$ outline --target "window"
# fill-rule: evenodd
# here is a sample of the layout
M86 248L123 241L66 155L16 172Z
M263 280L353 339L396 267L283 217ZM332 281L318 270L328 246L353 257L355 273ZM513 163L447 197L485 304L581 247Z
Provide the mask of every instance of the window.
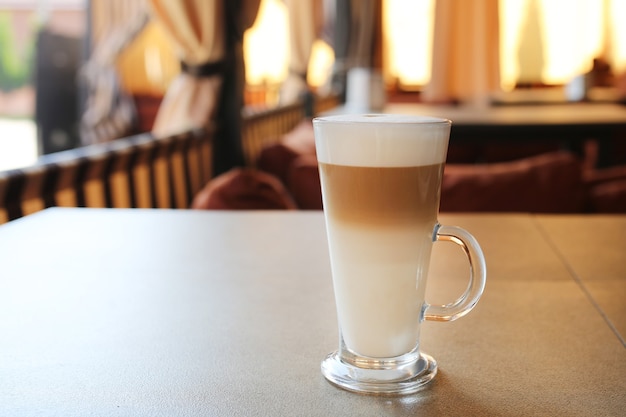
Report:
M545 84L565 84L574 77L590 70L594 59L603 56L611 65L614 72L623 72L626 68L626 31L617 21L617 16L626 16L626 3L619 0L500 0L501 44L501 71L503 87L507 89L513 88L517 82L541 82Z
M602 56L610 63L614 72L626 72L626 25L618 23L618 16L626 16L626 2L621 0L500 0L500 41L501 79L503 89L510 90L520 83L564 84L590 69L594 58ZM386 78L408 89L426 85L430 78L435 0L383 0L383 30L384 70ZM257 23L247 36L248 81L253 84L259 84L264 80L277 84L285 78L287 69L287 19L283 3L278 0L263 0ZM313 58L311 64L314 68L318 59L325 59L325 65L320 65L321 71L314 71L316 86L321 83L328 70L329 50ZM272 45L271 51L263 49L260 45Z
M80 40L85 34L84 0L0 0L0 170L23 167L34 163L38 155L37 129L35 123L35 96L34 81L38 31L45 21L46 27L57 33ZM68 56L61 54L55 64L59 64ZM56 108L64 108L56 102Z
M426 84L430 78L435 0L385 0L383 11L383 32L385 56L385 74L387 78L396 79L400 87L421 86Z
M266 91L266 102L275 103L280 85L288 75L289 33L287 10L282 0L262 0L255 24L244 35L244 54L246 65L246 81L250 88L260 87ZM333 51L328 44L319 39L313 44L308 72L308 83L314 87L320 87L326 82L331 70L334 58Z

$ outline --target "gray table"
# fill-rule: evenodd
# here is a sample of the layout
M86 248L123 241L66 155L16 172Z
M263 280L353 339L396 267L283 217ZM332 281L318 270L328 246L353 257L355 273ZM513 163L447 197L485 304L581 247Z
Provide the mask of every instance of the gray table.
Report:
M582 416L623 415L626 410L626 216L535 216L523 214L491 215L441 215L441 221L467 227L482 244L488 263L488 283L482 300L469 315L453 323L424 323L421 346L439 361L439 373L430 387L420 394L396 398L362 396L339 390L325 381L319 369L321 359L337 346L337 330L323 218L321 212L211 212L163 210L51 209L0 226L0 415L124 416L129 415L301 416L508 415ZM431 302L442 301L461 291L467 269L464 257L454 245L436 245L428 295Z
M613 103L596 103L582 102L578 103L559 104L499 105L485 106L461 105L457 106L416 103L391 103L385 107L385 113L417 114L447 118L453 121L450 139L450 145L486 145L490 144L512 146L516 144L554 144L583 154L585 142L591 139L596 140L599 145L597 166L603 167L614 163L612 152L616 149L621 149L619 144L626 140L626 105Z

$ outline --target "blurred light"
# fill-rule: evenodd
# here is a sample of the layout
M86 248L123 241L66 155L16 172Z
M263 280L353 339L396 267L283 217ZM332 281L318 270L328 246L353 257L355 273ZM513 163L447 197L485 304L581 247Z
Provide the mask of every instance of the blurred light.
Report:
M540 0L540 7L543 18L544 31L545 65L542 81L547 84L559 84L566 83L576 76L585 73L591 69L594 58L600 55L602 48L602 34L603 16L601 3L596 0Z
M537 77L524 71L532 71L535 66L540 66L540 76L535 81L547 84L564 84L591 69L594 59L605 54L605 26L610 25L608 44L610 60L615 70L623 70L626 64L626 28L618 22L617 16L626 16L626 2L619 0L609 0L604 2L597 0L500 0L501 38L501 75L503 89L512 89L518 80L524 80ZM532 35L541 36L541 46L524 54L520 50L521 43ZM529 18L536 20L536 25L525 32L529 11L532 11L533 1L536 8L536 15ZM605 12L603 5L609 9ZM540 33L533 33L534 29ZM609 17L608 23L605 16Z
M327 43L321 40L316 40L313 46L308 71L308 81L311 86L316 87L321 87L326 83L330 76L334 62L334 51Z
M606 14L608 16L609 32L611 36L608 53L611 64L615 73L622 73L626 71L626 26L624 23L624 17L626 17L626 1L620 0L608 0L608 10Z
M430 80L434 14L434 0L386 0L383 4L383 24L386 67L385 73L388 78L397 79L402 85L411 86L417 86L424 85Z
M277 84L281 82L286 78L288 71L287 59L288 55L288 38L287 13L285 5L280 0L261 0L258 15L254 25L244 34L244 57L246 64L246 82L251 85L258 85L266 83Z
M530 79L547 84L564 84L590 69L594 58L605 55L615 72L626 71L626 25L622 24L620 17L626 16L626 0L500 0L500 64L502 89L511 90L517 82ZM423 86L430 81L435 0L383 0L383 31L384 73L387 80L397 81L404 86ZM286 78L288 69L288 27L286 6L279 0L262 0L256 24L245 33L244 46L247 82L252 85L267 83L279 84ZM318 88L326 82L334 57L331 47L319 40L315 43L309 67L309 83ZM536 12L531 32L526 31L527 15L534 3ZM531 42L530 47L519 50L522 42ZM530 36L538 39L528 41Z

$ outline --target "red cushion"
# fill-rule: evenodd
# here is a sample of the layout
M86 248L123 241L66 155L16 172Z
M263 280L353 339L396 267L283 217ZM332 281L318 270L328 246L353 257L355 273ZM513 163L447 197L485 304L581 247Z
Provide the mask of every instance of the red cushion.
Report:
M593 185L615 180L626 180L626 165L618 165L609 167L597 169L595 168L589 169L584 172L584 178L585 182L589 185Z
M599 183L590 187L589 192L589 201L590 209L595 212L610 213L626 213L626 179L620 179Z
M590 211L608 213L626 213L626 165L619 165L600 169L590 169L586 171L584 176L585 182L588 188L588 201Z
M529 212L575 212L582 211L584 207L584 190L581 174L581 163L575 155L567 152L554 152L515 161L489 164L463 165L448 164L445 169L442 187L441 211L506 211Z
M235 168L213 179L195 196L191 206L194 209L235 210L280 209L297 209L296 205L283 184L275 177L267 173L251 169Z
M267 146L262 149L256 162L256 166L261 170L276 176L285 183L287 183L289 170L292 161L303 155L315 155L315 145L312 121L307 119L299 123L293 130L286 134L281 138L280 142Z
M305 119L298 124L292 131L284 135L282 142L298 152L300 154L304 154L315 155L315 145L313 124L311 119Z
M560 145L559 141L554 142L540 143L535 142L523 143L515 143L515 145L511 145L510 143L490 143L483 146L481 158L483 162L488 163L509 162L553 152L558 152Z
M287 186L295 200L299 208L310 210L322 210L322 205L321 188L319 175L318 164L316 157L312 155L306 155L296 158L290 165L288 175Z

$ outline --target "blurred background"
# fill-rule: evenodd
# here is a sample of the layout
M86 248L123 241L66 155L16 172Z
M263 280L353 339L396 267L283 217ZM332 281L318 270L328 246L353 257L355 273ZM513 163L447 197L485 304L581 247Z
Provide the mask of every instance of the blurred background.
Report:
M143 0L0 0L0 171L33 164L39 155L80 146L86 141L81 136L80 122L85 115L90 89L88 81L89 63L95 55L115 68L115 77L111 82L126 97L130 98L137 113L134 128L135 132L150 131L160 104L168 88L181 71L178 57L162 25L151 17ZM496 56L498 93L549 91L565 92L581 80L588 83L592 74L593 86L612 91L619 86L621 76L626 70L626 26L619 24L626 15L626 2L619 0L498 0L497 27L485 26L483 37L494 37L496 51L472 50L471 45L466 53ZM440 45L435 42L436 20L436 0L380 0L376 5L372 48L373 64L382 76L387 102L424 101L437 73L432 73ZM245 32L243 40L245 67L244 105L251 108L279 106L287 81L293 74L292 46L296 24L291 21L287 2L280 0L261 0L257 16L252 27ZM304 76L307 89L321 94L333 90L333 75L337 74L337 45L333 45L332 30L323 25L315 34ZM463 15L447 24L460 26L471 20L480 26L484 15ZM455 97L443 96L432 100L454 101Z

